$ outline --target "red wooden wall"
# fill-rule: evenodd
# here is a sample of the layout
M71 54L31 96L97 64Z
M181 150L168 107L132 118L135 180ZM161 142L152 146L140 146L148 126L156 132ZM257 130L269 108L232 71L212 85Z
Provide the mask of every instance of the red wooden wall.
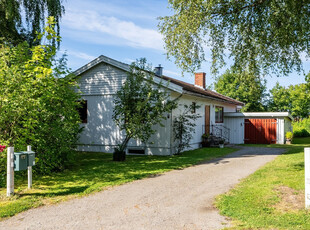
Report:
M245 130L244 137L244 143L247 144L275 144L276 142L277 137L276 133L277 127L277 120L275 119L245 119L244 132Z

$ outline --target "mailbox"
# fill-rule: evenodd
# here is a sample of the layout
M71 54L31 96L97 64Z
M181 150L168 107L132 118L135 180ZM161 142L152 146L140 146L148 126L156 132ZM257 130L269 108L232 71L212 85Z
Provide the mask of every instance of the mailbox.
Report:
M14 171L19 171L26 170L28 166L28 154L27 154L23 152L14 152Z
M35 164L35 152L31 151L24 151L23 153L27 154L28 158L28 164L27 162L28 166L34 166Z
M20 152L15 152L14 155L14 169L15 171L19 171L26 170L28 166L34 166L35 164L35 152L31 151L24 151Z

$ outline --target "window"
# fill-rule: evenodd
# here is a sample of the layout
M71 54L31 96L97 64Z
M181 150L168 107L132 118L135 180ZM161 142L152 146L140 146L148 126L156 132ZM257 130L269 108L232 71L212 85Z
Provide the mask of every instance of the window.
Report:
M145 154L145 150L143 149L128 149L128 154Z
M215 123L223 123L223 107L216 106L215 109Z
M191 110L192 108L191 112L192 114L196 113L196 102L192 102L192 106Z
M81 101L80 102L81 106L82 107L78 108L78 110L80 117L81 123L87 123L87 100L83 100Z

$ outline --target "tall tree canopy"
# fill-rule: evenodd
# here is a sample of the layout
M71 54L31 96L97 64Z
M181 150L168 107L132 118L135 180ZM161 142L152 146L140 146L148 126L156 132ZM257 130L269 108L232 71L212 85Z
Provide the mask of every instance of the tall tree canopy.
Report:
M32 45L34 41L38 42L37 37L37 33L41 32L44 26L45 21L47 16L53 16L56 22L55 29L59 36L59 23L60 19L64 12L64 8L62 4L63 0L0 0L0 37L4 38L4 41L8 42L15 45L22 41L26 41Z
M271 99L269 103L269 110L274 111L287 111L291 113L293 117L306 118L310 115L310 91L309 84L305 83L295 85L291 85L287 87L280 86L278 82L275 87L270 90L271 94Z
M174 11L173 15L160 18L159 29L164 36L165 45L168 56L173 56L177 65L186 71L193 71L200 67L201 62L205 60L205 48L209 45L212 55L214 72L224 64L224 52L228 49L236 67L248 66L252 69L258 71L263 69L265 73L274 72L281 74L287 74L294 69L300 71L302 67L300 55L304 53L308 56L310 55L310 4L309 0L300 0L296 1L290 0L219 0L212 1L208 0L191 0L187 1L179 0L169 0L170 7Z
M266 87L266 80L263 80L259 77L253 74L251 74L247 71L243 71L242 73L235 72L231 70L227 70L224 74L218 77L216 82L214 86L216 91L220 93L245 103L245 106L243 107L243 111L251 111L255 112L264 110L263 101L265 97Z

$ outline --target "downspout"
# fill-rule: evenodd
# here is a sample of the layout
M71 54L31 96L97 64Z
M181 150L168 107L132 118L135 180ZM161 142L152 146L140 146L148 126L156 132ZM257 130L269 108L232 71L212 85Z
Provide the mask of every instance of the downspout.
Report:
M172 151L173 145L173 125L172 120L173 122L172 117L172 113L173 109L170 113L170 155L173 155Z

